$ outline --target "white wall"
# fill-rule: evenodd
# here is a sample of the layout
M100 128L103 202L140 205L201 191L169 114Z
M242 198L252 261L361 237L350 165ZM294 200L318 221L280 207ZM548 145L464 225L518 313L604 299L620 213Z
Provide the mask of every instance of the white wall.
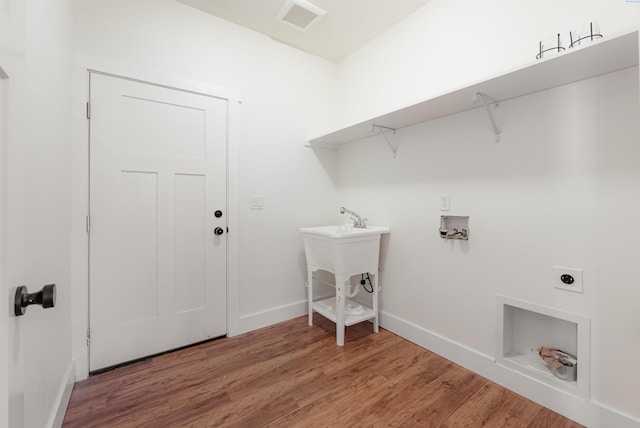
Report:
M44 310L39 307L30 307L24 317L8 316L8 343L3 344L9 351L7 363L2 365L2 370L8 370L8 421L0 421L13 428L51 426L60 422L58 411L68 384L71 370L70 245L69 224L70 206L70 3L65 1L19 0L2 2L2 66L10 77L6 102L7 134L3 142L2 203L6 210L3 227L4 268L1 286L11 305L2 305L3 310L11 310L16 285L27 285L29 292L39 291L47 283L57 283L57 300L55 308Z
M633 284L636 246L640 233L631 226L640 213L640 205L633 196L640 183L638 72L636 68L501 103L496 115L503 130L500 143L495 142L485 110L478 109L401 130L393 137L399 152L395 160L380 136L343 146L338 155L338 202L359 211L374 224L388 225L393 229L382 256L383 318L410 331L422 331L454 350L447 356L470 367L496 357L496 293L591 316L591 401L597 409L593 412L576 400L567 407L564 398L547 388L542 390L490 368L484 374L504 383L522 386L519 392L534 398L548 396L546 405L573 418L597 426L616 426L598 419L610 409L616 414L630 416L624 422L640 424L636 377L628 372L640 350L637 331L640 320L635 304L640 296ZM344 125L357 122L532 62L540 36L570 29L574 22L598 21L605 36L637 26L636 3L613 2L433 1L342 62L340 66ZM452 215L470 215L470 241L461 243L439 239L439 194L451 193ZM584 295L556 290L550 286L552 265L584 268Z
M228 214L238 220L239 229L231 229L229 237L239 233L239 284L235 292L239 294L239 309L236 333L300 315L305 309L304 267L302 246L297 227L322 224L332 219L335 208L335 185L331 177L335 164L335 152L315 152L304 147L307 138L334 121L335 109L337 69L336 65L171 0L127 1L89 1L75 2L74 52L76 69L94 67L109 72L140 75L165 75L179 80L204 83L240 93L242 100L239 110L239 164L235 172L239 177L238 188L239 210ZM75 357L87 360L83 334L86 327L86 236L83 231L86 197L86 177L86 133L82 108L87 95L81 71L74 91L75 125L74 254L74 288L78 297L74 321ZM249 195L264 195L265 207L263 211L250 211Z

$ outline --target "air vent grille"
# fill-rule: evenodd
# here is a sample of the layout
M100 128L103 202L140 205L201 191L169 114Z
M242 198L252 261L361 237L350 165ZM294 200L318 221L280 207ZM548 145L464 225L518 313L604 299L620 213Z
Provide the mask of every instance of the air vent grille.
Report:
M276 16L275 19L299 30L306 31L327 13L325 11L310 3L304 0L289 0L283 7Z
M318 16L314 13L295 4L294 4L283 18L283 21L287 22L300 28L304 29Z

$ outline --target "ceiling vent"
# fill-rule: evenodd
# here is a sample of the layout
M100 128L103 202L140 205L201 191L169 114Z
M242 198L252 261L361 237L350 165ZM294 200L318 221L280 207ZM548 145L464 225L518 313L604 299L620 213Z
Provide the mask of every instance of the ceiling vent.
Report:
M326 14L326 11L304 0L288 0L287 2L275 17L276 20L299 30L303 31L307 31Z

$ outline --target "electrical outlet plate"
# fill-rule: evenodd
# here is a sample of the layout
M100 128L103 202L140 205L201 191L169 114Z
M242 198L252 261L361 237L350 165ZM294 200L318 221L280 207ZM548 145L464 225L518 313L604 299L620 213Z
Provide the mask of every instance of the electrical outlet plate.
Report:
M559 266L553 266L553 285L555 288L574 292L583 293L583 273L582 269L571 268Z

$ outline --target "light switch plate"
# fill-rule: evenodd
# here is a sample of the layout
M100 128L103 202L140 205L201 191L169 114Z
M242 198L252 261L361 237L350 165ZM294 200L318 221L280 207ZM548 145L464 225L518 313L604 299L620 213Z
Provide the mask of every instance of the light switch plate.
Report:
M253 210L263 210L264 208L264 196L260 195L254 195L250 196L250 209Z
M583 271L580 269L557 266L553 266L553 286L558 289L576 292L583 293Z
M449 211L450 209L450 194L441 194L440 197L440 211Z

